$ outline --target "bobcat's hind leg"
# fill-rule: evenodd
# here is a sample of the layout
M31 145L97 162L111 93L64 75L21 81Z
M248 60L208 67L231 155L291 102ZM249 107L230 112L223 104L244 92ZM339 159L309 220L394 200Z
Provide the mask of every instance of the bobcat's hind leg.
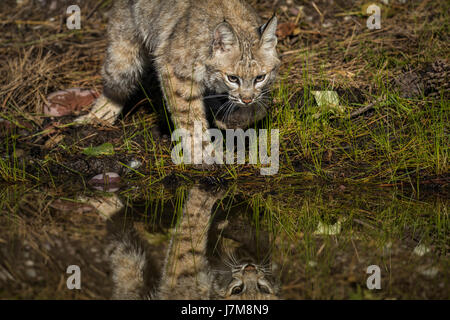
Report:
M144 56L142 52L142 46L138 39L131 36L127 39L125 35L115 31L113 26L110 32L110 41L105 62L102 71L104 86L103 93L97 100L89 113L76 119L75 122L82 123L92 123L99 119L110 124L113 124L121 112L126 101L134 92L137 88L141 79L144 68Z

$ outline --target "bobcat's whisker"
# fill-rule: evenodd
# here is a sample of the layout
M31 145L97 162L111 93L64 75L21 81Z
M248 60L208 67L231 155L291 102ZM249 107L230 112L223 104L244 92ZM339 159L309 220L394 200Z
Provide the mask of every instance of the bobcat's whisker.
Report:
M212 272L217 273L227 274L230 272L227 270L221 270L215 269L211 269Z
M258 106L263 108L267 110L268 108L266 105L262 104L262 101L256 101L256 103Z
M228 121L234 110L236 106L236 105L233 104L228 110L226 118L225 122L226 121Z
M224 115L222 117L222 121L227 121L230 115L232 110L234 109L236 105L233 103L231 103L225 110Z
M217 114L225 108L230 104L233 102L230 101L226 101L228 102L223 103L216 113Z
M234 253L235 252L231 252L231 257L233 262L237 265L238 265L238 262L236 257Z
M225 94L221 94L219 95L214 95L204 96L203 99L207 99L220 98L229 98L229 96Z

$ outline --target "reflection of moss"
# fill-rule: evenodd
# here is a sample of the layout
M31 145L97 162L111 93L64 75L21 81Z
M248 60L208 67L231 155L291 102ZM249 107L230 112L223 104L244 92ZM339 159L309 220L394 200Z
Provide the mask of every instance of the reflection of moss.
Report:
M105 143L101 145L96 147L88 147L83 150L83 153L88 156L96 157L104 155L113 155L115 154L114 150L114 146L110 143Z

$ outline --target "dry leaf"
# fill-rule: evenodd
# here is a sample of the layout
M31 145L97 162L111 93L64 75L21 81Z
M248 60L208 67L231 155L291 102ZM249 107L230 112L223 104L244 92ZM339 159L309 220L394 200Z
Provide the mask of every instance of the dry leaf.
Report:
M90 105L98 98L99 94L95 91L90 89L73 88L69 89L55 92L49 95L47 98L48 103L44 107L44 114L51 116L58 117L74 114L78 114L85 107Z
M277 29L276 34L279 39L284 39L288 37L289 36L294 35L296 28L299 30L296 32L300 33L300 29L298 29L295 23L291 22L286 22L288 23L282 23L278 25Z

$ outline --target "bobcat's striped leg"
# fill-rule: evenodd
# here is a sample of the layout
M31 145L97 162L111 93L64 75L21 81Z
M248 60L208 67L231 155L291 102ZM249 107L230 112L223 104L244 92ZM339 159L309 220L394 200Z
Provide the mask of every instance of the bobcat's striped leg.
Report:
M203 135L209 126L206 116L203 98L203 86L190 79L182 79L176 76L170 67L166 67L161 71L160 67L162 81L162 85L165 98L174 123L177 129L185 129L190 132L191 140L191 160L193 164L195 159L198 155L198 151L202 151L205 144L203 140ZM201 126L201 130L194 130L195 125ZM201 150L195 149L195 141Z
M206 255L207 247L207 236L213 207L216 202L224 196L223 189L213 193L200 187L200 185L195 185L190 189L186 201L183 206L183 216L172 237L163 268L163 274L159 289L161 299L204 299L210 297L210 285L208 285L209 263ZM186 286L189 290L186 293Z

